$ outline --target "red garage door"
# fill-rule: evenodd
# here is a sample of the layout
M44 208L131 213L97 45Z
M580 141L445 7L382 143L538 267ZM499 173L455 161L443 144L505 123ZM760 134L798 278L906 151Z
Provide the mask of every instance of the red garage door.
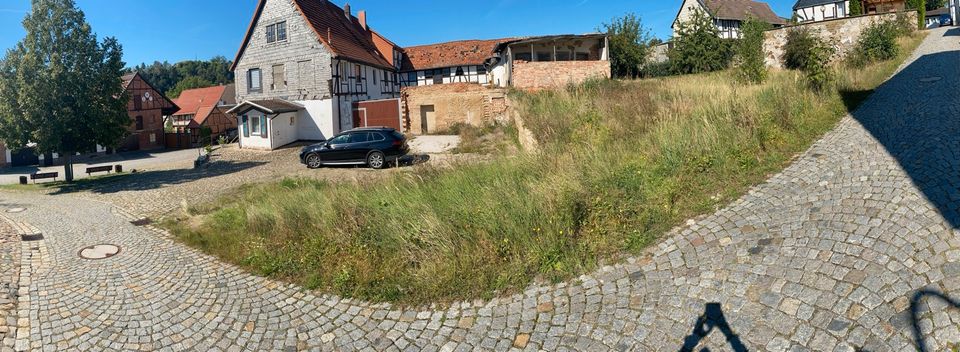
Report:
M399 99L387 99L385 100L379 100L365 101L354 103L354 127L390 127L402 132L401 124L400 105Z

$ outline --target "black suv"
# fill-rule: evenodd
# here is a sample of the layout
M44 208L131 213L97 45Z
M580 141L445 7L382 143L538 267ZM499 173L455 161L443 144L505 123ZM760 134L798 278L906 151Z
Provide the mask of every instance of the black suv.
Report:
M300 156L301 163L312 169L318 168L325 165L366 165L375 169L381 169L387 166L388 162L396 162L408 153L409 149L404 135L392 128L380 127L360 128L343 132L325 142L309 146L302 149Z

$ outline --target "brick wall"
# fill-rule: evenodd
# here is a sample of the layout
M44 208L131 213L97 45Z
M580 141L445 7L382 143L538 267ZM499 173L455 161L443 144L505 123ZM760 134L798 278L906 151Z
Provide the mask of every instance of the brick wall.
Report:
M504 121L509 118L508 105L506 98L506 91L502 89L487 88L477 84L461 83L413 87L406 87L402 89L402 111L405 130L415 134L424 134L422 127L423 118L427 119L427 134L445 130L454 124L460 122L479 126L496 121ZM424 113L425 107L433 107L433 113Z
M821 38L835 49L834 60L839 60L847 56L855 47L863 30L873 23L897 19L898 14L894 13L881 14L852 17L803 24L767 31L765 37L764 50L766 54L766 63L768 67L779 68L783 67L784 48L788 32L796 28L809 28ZM903 13L908 19L909 23L915 25L917 21L917 11L911 11Z
M572 61L538 62L515 61L513 65L512 80L512 86L521 89L549 89L562 88L571 83L577 84L591 78L611 78L611 72L610 61Z

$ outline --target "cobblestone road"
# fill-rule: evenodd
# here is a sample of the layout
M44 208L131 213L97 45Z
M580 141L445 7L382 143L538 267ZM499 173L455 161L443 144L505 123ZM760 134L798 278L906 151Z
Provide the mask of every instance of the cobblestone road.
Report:
M936 295L960 297L960 181L960 38L943 29L933 32L907 67L879 90L858 112L847 118L782 173L717 213L689 222L648 254L563 284L530 288L524 293L483 302L462 303L446 309L405 310L309 293L250 275L169 240L162 232L129 223L132 218L107 204L79 198L12 193L0 194L3 203L26 207L26 212L6 214L22 233L42 232L45 239L23 243L16 341L17 349L68 350L453 350L685 350L843 351L912 351L918 339L935 352L960 341L960 311ZM80 249L99 244L120 245L119 254L103 260L80 259Z

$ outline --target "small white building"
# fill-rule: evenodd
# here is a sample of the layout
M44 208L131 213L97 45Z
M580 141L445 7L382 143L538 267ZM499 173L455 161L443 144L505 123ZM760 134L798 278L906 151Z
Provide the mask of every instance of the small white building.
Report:
M847 17L849 16L849 0L843 0L839 1L835 0L799 0L793 7L794 13L798 21L802 23L807 22L814 22Z

